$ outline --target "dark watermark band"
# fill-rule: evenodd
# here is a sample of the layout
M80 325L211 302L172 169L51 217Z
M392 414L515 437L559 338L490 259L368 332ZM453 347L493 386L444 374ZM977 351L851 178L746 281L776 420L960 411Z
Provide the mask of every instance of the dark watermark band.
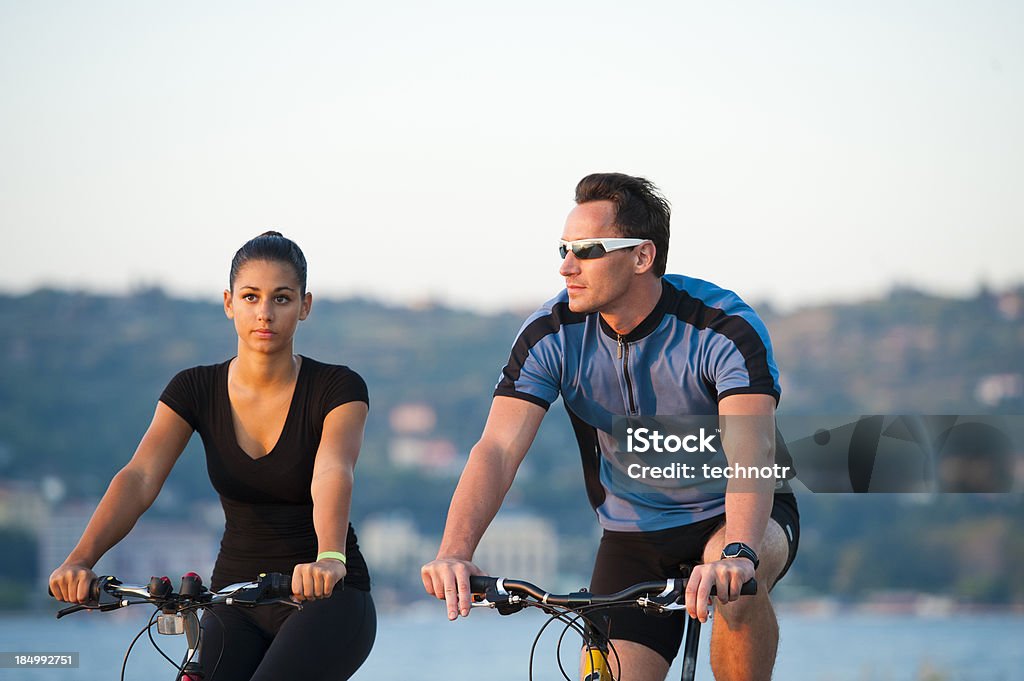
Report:
M613 443L606 447L607 471L617 488L640 494L669 494L682 488L711 495L739 489L762 490L771 485L780 493L795 490L825 493L1005 493L1021 491L1024 472L1024 416L890 415L777 415L773 424L770 416L616 417L613 421ZM758 455L773 437L775 444L774 460Z

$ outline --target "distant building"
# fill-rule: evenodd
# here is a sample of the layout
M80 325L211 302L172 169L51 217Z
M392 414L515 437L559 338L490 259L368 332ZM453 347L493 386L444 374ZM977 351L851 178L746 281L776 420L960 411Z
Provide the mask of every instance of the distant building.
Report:
M440 475L457 474L459 459L456 447L450 440L433 435L437 422L437 414L432 406L422 403L403 403L393 408L389 414L389 422L394 436L390 438L388 445L388 459L396 467L420 470Z
M458 460L458 454L455 446L451 441L444 439L431 439L405 436L390 439L388 453L390 462L400 468L412 468L420 470L439 472L446 472L451 470Z
M42 495L35 485L24 483L5 483L0 486L0 526L21 528L37 533L46 525L48 512L47 505Z
M1024 394L1024 377L1019 373L1002 373L986 375L977 382L975 389L975 396L978 401L989 406L997 406L1003 402L1021 398Z
M411 517L403 514L396 514L387 516L374 516L366 519L360 525L359 537L361 550L373 575L391 575L400 577L417 576L422 565L432 559L436 554L440 538L427 537L419 533Z
M435 410L427 404L419 403L403 403L393 408L389 414L389 422L393 431L404 434L423 434L432 432L436 426L437 418Z
M219 545L220 535L202 524L141 519L129 535L103 557L94 569L96 573L113 575L129 582L145 583L152 576L168 576L176 586L180 576L190 571L198 573L208 586ZM39 535L40 567L40 583L45 584L51 571L63 562L78 541L94 509L95 504L70 504L51 511L47 525Z
M998 298L997 307L1002 317L1006 320L1011 321L1015 321L1021 318L1024 313L1024 293L1020 290L1016 290L1003 293Z
M553 524L538 516L515 513L502 513L492 522L473 557L476 564L493 575L521 578L541 584L551 584L557 574L559 541ZM411 580L418 583L420 566L436 557L441 537L421 534L411 517L403 515L369 517L361 523L360 546L373 574L394 576L403 582Z
M499 515L490 525L477 550L474 561L480 567L494 576L503 576L523 579L542 585L552 584L557 576L559 540L554 525L540 516L529 514L509 513Z

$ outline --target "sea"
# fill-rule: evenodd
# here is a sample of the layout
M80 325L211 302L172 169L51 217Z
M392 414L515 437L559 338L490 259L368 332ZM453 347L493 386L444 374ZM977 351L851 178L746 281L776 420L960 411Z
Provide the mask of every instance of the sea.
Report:
M849 613L813 614L785 611L779 614L782 636L774 678L778 680L839 681L1016 681L1024 680L1024 615L964 613L937 616ZM563 679L556 654L564 626L547 626L537 645L530 673L531 647L546 619L538 613L525 612L503 617L492 611L475 610L470 617L449 623L440 610L433 609L380 614L375 648L354 679L373 681L514 681ZM141 605L115 613L80 613L57 621L51 614L0 615L0 652L78 654L78 668L0 668L0 679L34 680L107 681L119 679L126 650L148 620L149 610ZM135 644L126 664L124 679L145 681L174 680L176 671L156 652L145 634ZM570 631L561 641L561 662L571 679L575 677L579 642ZM154 637L172 659L179 659L185 648L182 636L164 636L154 633ZM696 679L712 679L708 659L709 630L705 627ZM668 678L679 679L678 660Z

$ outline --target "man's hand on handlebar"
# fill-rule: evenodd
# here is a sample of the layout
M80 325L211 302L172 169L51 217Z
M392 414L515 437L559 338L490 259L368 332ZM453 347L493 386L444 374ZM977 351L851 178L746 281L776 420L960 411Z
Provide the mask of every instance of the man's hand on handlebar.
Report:
M723 559L718 561L693 566L685 591L686 609L690 617L695 617L703 623L707 621L712 587L717 591L716 596L720 602L727 603L737 600L740 596L742 584L755 576L755 569L752 561L744 557Z
M53 571L49 578L49 588L52 595L59 601L76 604L83 604L89 602L90 588L97 575L87 565L75 563L65 563Z
M449 621L455 620L460 614L464 617L468 616L471 609L472 595L469 576L484 574L476 565L469 561L452 558L438 558L421 567L421 576L426 593L446 602Z

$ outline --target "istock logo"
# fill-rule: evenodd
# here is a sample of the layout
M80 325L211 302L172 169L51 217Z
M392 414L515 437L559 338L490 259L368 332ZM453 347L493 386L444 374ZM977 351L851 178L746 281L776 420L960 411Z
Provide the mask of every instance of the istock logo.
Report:
M640 428L626 428L628 453L676 453L681 451L689 453L717 453L718 449L713 444L714 439L719 436L719 431L708 433L704 427L700 428L698 432L681 436L672 434L666 436L656 430L644 427Z

